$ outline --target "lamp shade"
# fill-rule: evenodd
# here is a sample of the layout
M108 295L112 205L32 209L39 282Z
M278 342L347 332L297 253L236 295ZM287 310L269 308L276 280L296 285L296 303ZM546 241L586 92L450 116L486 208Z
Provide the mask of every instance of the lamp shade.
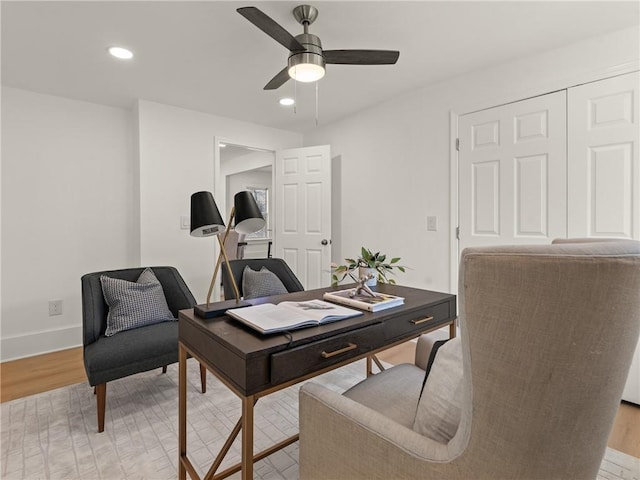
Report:
M191 212L190 235L197 237L205 237L222 233L225 229L225 225L215 202L212 193L205 191L193 193L191 199Z
M248 191L242 191L235 194L234 198L235 218L235 230L239 233L248 234L256 232L263 228L266 223L258 206L253 195Z

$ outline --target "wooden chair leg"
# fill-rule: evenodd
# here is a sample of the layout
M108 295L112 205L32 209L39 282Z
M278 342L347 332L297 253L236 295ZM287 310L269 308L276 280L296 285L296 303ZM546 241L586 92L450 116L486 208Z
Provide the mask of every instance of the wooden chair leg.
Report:
M166 365L162 367L162 373L165 374L167 373L167 367Z
M201 390L203 394L206 393L206 369L201 363L200 365L200 370L201 386Z
M105 410L106 402L106 383L102 383L95 386L96 393L97 397L97 408L98 430L99 433L104 431Z

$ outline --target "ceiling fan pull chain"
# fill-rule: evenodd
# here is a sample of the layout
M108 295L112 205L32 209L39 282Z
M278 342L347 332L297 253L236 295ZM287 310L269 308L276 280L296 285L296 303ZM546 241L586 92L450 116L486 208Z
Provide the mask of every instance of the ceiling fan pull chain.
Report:
M318 91L319 93L318 87L318 83L320 82L315 82L315 120L316 128L318 125L318 104L319 106L318 99Z
M297 114L297 81L294 80L294 114Z

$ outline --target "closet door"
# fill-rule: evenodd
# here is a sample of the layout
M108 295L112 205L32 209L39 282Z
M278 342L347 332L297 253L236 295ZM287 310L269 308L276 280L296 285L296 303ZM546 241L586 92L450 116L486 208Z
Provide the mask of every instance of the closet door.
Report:
M561 91L461 116L459 123L459 224L460 230L459 251L468 246L547 243L557 237L566 238L566 91Z
M569 142L568 169L570 181L568 185L568 225L569 237L609 237L640 239L640 163L638 150L640 146L640 126L638 117L640 113L640 74L636 72L591 83L569 89L569 113L568 134ZM636 350L622 398L640 405L640 343Z
M568 237L611 237L640 239L640 165L639 161L640 133L639 115L640 97L639 87L640 75L636 72L579 86L569 89L568 106L568 175L570 180L568 186Z

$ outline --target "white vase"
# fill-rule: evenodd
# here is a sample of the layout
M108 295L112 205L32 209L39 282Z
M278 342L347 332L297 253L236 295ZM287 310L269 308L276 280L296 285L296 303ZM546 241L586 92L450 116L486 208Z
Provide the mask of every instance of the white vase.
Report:
M360 279L363 276L373 275L373 278L370 279L365 282L366 285L370 287L378 285L377 284L377 273L376 269L367 267L359 267L359 275Z

